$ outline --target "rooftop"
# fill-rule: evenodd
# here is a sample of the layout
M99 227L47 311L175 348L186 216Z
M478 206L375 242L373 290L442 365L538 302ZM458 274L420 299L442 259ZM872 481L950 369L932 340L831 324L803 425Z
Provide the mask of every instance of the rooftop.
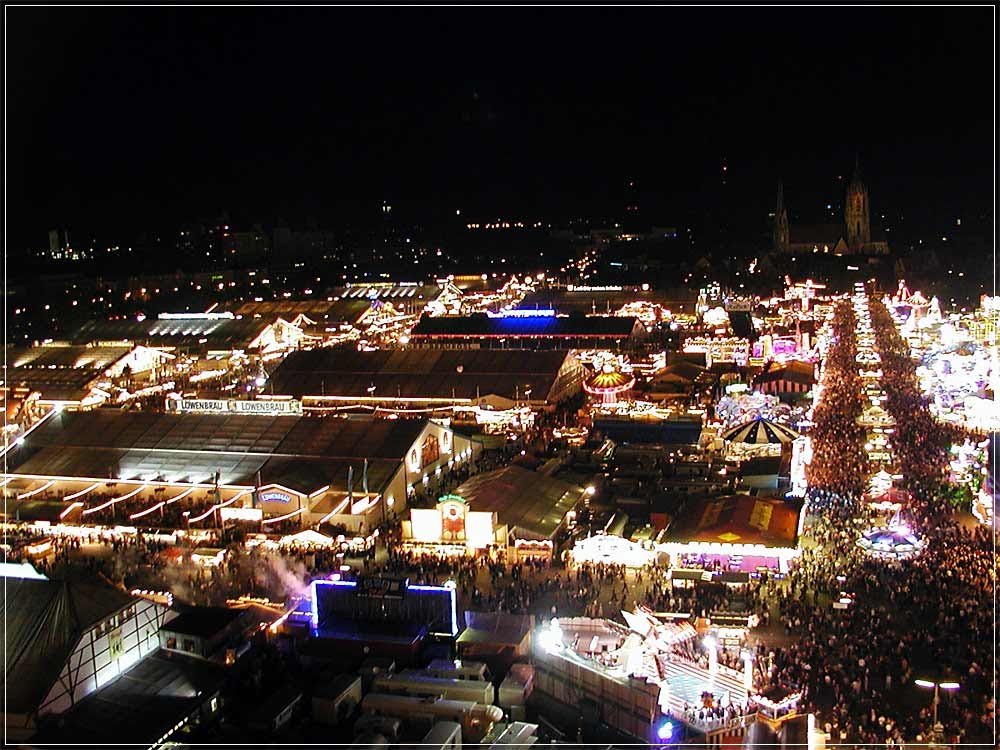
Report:
M142 660L116 680L82 700L72 709L59 717L58 725L43 727L35 739L41 743L105 746L124 743L151 746L220 689L224 679L222 668L211 664L158 651Z
M755 378L755 382L769 382L781 380L809 385L815 384L814 366L808 362L790 361L782 365L774 365L763 371Z
M551 315L537 315L494 317L482 313L461 317L446 316L438 317L423 316L411 333L411 339L442 337L590 337L598 338L619 337L626 340L638 328L642 326L635 317L589 316L577 315L562 317Z
M252 486L259 470L263 484L276 483L307 494L323 486L345 487L349 465L358 473L365 458L369 459L369 485L378 492L426 425L424 420L381 420L249 415L177 414L96 410L85 412L61 412L24 437L26 441L9 455L8 472L43 476L128 479L162 477L165 481L206 482L219 470L221 483Z
M479 474L462 483L454 492L467 500L472 511L495 511L500 522L519 529L537 538L550 539L561 524L567 512L572 509L584 492L583 487L538 473L515 465L511 465L496 471Z
M11 713L29 713L37 709L56 679L80 638L90 627L135 602L135 598L96 579L69 582L26 578L4 578L1 616L5 624L5 635L3 649L6 683L6 708Z
M492 394L512 397L530 387L537 399L544 398L551 390L561 369L570 355L564 352L548 351L471 350L465 351L445 350L369 351L316 349L291 353L278 367L270 378L274 393L296 397L309 396L351 397L472 399Z
M209 318L192 317L163 319L152 318L139 321L134 319L122 320L92 320L84 322L72 335L72 341L78 345L101 341L126 341L155 346L179 346L184 347L205 346L229 349L246 347L271 321L265 322L259 319L249 318L240 319L223 317Z
M613 288L605 289L588 289L582 288L578 290L556 289L545 289L532 292L527 295L518 307L522 309L549 308L554 309L561 313L581 312L587 314L594 312L598 314L613 313L628 303L640 301L659 304L674 313L693 311L698 293L682 288L640 291Z
M760 544L766 547L794 548L796 542L800 504L794 501L746 495L733 495L706 500L693 500L688 502L669 527L664 542L704 542L750 544Z
M133 350L129 345L107 346L60 345L48 345L28 347L5 346L5 368L81 368L97 370L105 370Z
M193 635L207 638L216 635L242 616L244 611L225 607L194 607L183 612L161 628L162 630L185 635Z

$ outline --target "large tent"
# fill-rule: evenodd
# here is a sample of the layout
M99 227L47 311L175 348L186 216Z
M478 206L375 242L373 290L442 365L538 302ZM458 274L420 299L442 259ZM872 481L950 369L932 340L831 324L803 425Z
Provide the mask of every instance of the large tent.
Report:
M7 682L5 710L8 728L31 729L38 713L60 713L100 686L116 678L139 659L159 647L158 630L168 613L167 608L121 591L93 578L65 581L55 581L33 577L3 578L3 596L0 600L0 613L5 623L4 657Z
M515 465L510 465L496 471L479 474L465 481L453 492L466 500L471 510L497 513L498 524L506 525L511 536L523 540L551 540L563 525L567 514L584 496L584 487Z
M732 443L740 443L752 445L763 445L767 444L778 445L789 444L799 435L796 431L789 427L769 420L762 417L758 417L722 432L722 438L726 441Z

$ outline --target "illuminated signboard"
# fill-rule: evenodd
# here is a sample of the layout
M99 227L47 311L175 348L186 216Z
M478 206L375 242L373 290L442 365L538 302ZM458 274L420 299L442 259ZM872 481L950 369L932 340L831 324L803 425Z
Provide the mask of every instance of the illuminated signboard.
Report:
M409 583L409 578L396 578L376 576L366 576L358 578L356 589L356 596L370 598L389 598L398 599L402 598Z
M466 515L468 508L468 504L461 496L449 494L439 498L438 509L441 515L442 540L455 542L466 540Z
M291 502L292 496L284 492L276 490L269 490L261 493L260 498L261 502L266 502L287 504Z
M235 319L235 315L231 312L196 312L174 313L165 312L158 315L158 319L163 320L230 320Z
M213 399L171 399L167 401L167 409L184 413L231 414L267 415L271 416L282 415L302 415L302 402L297 400L265 401L231 400Z
M488 312L488 316L492 318L526 318L545 317L549 318L557 316L554 309L512 309L499 313Z
M806 476L806 467L811 461L812 456L811 439L805 436L801 436L792 441L792 454L790 474L792 495L803 497L808 487ZM803 512L803 519L806 514Z

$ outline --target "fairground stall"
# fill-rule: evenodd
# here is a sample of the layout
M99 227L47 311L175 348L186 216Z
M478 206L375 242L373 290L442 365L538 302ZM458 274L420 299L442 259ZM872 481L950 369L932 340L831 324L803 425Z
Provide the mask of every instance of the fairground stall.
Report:
M798 556L798 538L801 501L794 498L779 498L744 495L731 495L707 500L690 500L672 519L656 547L657 551L669 554L675 566L751 573L762 569L786 572L788 561Z
M497 516L494 511L474 511L465 498L457 494L446 494L439 498L434 508L410 508L409 519L402 521L402 547L407 550L448 556L455 555L462 556L495 546L506 546L507 538L506 530L497 523Z
M774 498L739 494L706 499L693 497L667 518L667 526L659 530L654 541L633 541L614 534L600 533L576 541L567 558L576 564L591 563L623 564L628 567L640 568L654 563L695 570L710 580L713 575L727 573L751 574L763 570L786 572L789 560L799 556L798 539L802 501L795 498Z

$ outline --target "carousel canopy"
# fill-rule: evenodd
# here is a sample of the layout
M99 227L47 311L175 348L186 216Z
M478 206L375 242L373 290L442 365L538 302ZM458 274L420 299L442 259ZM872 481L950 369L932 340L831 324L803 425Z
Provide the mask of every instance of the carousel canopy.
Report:
M729 442L751 444L788 444L798 437L798 433L786 425L782 425L763 418L759 417L722 432L723 439Z
M593 393L618 392L627 390L635 384L635 378L619 370L607 366L585 382L584 387L588 392Z
M859 547L876 556L902 559L916 555L924 547L924 542L906 527L896 526L898 527L872 529L860 537L857 543Z

